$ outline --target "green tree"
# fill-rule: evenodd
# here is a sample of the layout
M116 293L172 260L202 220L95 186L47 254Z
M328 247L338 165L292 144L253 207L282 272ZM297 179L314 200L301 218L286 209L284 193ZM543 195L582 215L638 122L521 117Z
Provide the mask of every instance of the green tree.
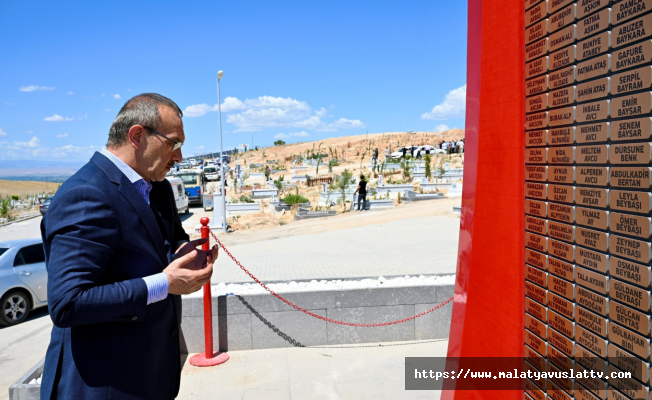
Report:
M342 201L343 209L346 210L346 198L345 193L350 181L351 181L353 175L352 174L348 169L345 169L342 173L342 175L340 179L337 183L336 188L340 191L342 198L341 196Z
M319 167L321 163L322 159L322 155L320 150L322 145L323 145L323 142L319 144L318 149L317 163L316 170L316 175L318 175Z
M279 139L274 142L274 145L277 146L285 145L287 143L284 141Z
M10 200L9 198L5 198L0 201L0 217L4 218L8 218L9 214L10 206Z
M403 177L408 181L411 176L412 166L409 162L408 160L402 160L401 163L402 173Z
M426 154L424 158L425 162L425 176L428 180L432 177L431 168L431 156L428 154Z

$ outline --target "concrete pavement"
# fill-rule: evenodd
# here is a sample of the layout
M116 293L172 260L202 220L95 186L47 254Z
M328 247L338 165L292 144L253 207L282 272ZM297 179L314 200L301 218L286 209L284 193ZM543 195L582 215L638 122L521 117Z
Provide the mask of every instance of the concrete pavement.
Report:
M460 218L446 216L406 218L402 220L311 234L282 238L226 247L238 260L258 278L265 281L356 278L386 276L455 274L456 268ZM226 254L220 254L212 280L214 284L221 282L253 282Z
M292 348L238 351L229 352L230 359L222 365L205 368L194 367L186 360L182 374L181 390L178 399L182 400L207 399L234 400L334 400L399 399L403 400L422 399L440 399L440 391L404 391L405 357L446 357L448 340L435 341L384 343L381 347L377 344L321 348Z
M1 227L0 228L0 242L19 239L40 238L40 224L43 217L39 216L38 217L14 223Z
M15 326L7 327L0 327L0 400L9 400L8 388L41 359L45 356L46 351L50 338L52 323L46 306L32 311L26 322Z

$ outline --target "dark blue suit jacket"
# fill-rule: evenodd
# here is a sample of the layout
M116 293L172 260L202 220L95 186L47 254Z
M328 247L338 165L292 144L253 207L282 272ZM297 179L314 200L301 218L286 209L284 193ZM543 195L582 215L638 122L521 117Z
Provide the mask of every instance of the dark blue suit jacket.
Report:
M54 325L46 356L40 399L171 399L177 395L180 381L179 341L180 303L177 296L168 296L165 300L147 305L147 287L142 277L159 273L169 264L163 236L167 236L174 249L187 238L180 225L176 207L168 207L169 200L157 198L156 193L172 196L171 187L167 181L157 183L150 202L161 207L158 218L132 183L113 163L97 152L86 165L64 183L55 196L42 222L41 229L45 250L48 275L48 295L50 315Z

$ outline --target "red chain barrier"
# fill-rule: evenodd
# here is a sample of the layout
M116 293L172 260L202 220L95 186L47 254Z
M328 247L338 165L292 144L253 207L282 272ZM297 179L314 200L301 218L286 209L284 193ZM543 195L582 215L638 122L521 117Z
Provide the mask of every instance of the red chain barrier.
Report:
M445 305L454 299L452 297L428 310L413 316L403 319L389 322L370 324L362 324L340 321L324 317L311 312L301 307L296 305L279 295L269 288L245 268L227 249L211 230L210 233L217 243L226 253L248 276L270 293L280 300L292 307L313 317L329 322L342 325L361 327L376 327L394 325L412 320L427 314Z

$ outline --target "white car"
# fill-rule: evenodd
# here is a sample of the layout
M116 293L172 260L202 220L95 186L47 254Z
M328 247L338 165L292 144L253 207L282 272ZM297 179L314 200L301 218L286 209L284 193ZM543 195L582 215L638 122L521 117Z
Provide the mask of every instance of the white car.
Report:
M187 161L189 162L191 168L198 167L200 165L200 161L199 161L195 159L191 159Z
M169 177L165 179L167 179L171 184L175 199L175 201L179 214L183 212L187 215L189 212L188 198L186 194L185 187L181 178Z
M47 305L47 272L45 264L45 258L42 240L38 239L28 239L0 242L0 325L14 325L24 322L31 310Z
M182 161L182 162L178 164L180 169L186 169L191 168L191 166L189 162L187 161Z
M207 180L210 181L217 181L221 180L221 177L219 167L217 167L213 164L212 164L205 167L204 167L203 171Z
M396 151L390 154L390 159L399 159L403 157L403 148L407 149L406 150L406 155L411 155L411 149L414 148L414 156L415 158L420 149L422 159L426 154L426 146L408 146L400 148ZM435 148L434 146L430 146L430 155L437 154L446 154L446 151L441 149Z

